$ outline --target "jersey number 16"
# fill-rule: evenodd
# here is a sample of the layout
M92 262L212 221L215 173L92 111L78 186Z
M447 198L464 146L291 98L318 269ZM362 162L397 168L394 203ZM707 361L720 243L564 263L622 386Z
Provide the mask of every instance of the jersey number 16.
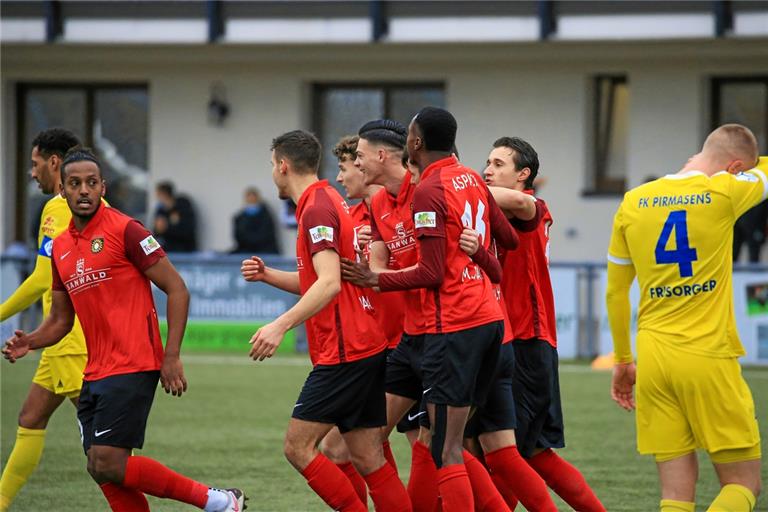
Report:
M655 248L655 256L657 264L677 264L679 268L680 277L693 277L693 272L692 262L698 259L696 249L690 247L689 243L687 223L687 210L671 211L665 222ZM667 251L666 247L673 230L675 231L675 243L676 249Z

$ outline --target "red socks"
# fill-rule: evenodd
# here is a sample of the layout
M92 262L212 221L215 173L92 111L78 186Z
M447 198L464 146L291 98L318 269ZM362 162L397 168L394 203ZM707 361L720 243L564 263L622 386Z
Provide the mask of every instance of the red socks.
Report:
M484 465L468 451L464 449L463 454L464 464L470 481L474 499L475 509L479 512L511 512L504 500L495 486Z
M412 458L411 471L407 489L412 504L413 512L435 512L438 508L438 498L437 469L428 447L420 441L416 441L412 448Z
M510 446L485 454L485 460L494 482L504 493L507 488L517 497L527 510L539 512L558 512L549 494L547 487L543 479L528 464L519 453L516 446Z
M439 492L442 499L442 510L445 512L475 512L473 493L465 466L462 464L455 464L438 468L438 482Z
M148 503L143 493L137 490L128 488L112 483L106 483L99 485L102 491L109 504L110 508L113 512L149 512L150 510Z
M207 498L208 487L173 471L155 460L142 456L130 456L127 460L124 480L122 486L134 490L157 497L168 498L190 504L202 509L207 503Z
M552 449L548 449L527 460L530 466L545 480L548 486L552 489L575 510L582 512L605 512L605 508L598 499L580 472L572 465L560 457Z
M370 491L371 497L376 510L391 512L411 512L412 508L408 493L400 480L396 471L389 463L385 463L382 467L364 477Z
M394 469L397 474L398 470L397 464L391 449L390 443L388 440L383 442L382 447L383 452L384 456L387 461Z
M367 489L365 480L359 473L351 462L348 462L335 465L346 475L362 503L367 504Z
M345 512L367 512L367 506L363 504L347 476L326 457L320 452L302 472L310 487L334 510Z

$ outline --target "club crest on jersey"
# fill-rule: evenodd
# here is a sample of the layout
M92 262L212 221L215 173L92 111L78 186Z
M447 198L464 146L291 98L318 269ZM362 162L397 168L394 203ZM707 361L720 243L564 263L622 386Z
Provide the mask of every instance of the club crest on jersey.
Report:
M84 258L79 258L76 263L76 274L81 277L84 273Z
M325 240L333 243L333 236L334 230L332 227L322 226L317 226L309 229L310 236L313 243L317 243Z
M417 212L414 217L415 228L423 228L436 227L436 212Z
M104 246L104 239L101 237L97 238L96 238L91 241L91 252L93 253L97 253L101 252Z
M160 245L152 235L150 235L143 240L139 242L145 254L148 255L159 249L160 249Z

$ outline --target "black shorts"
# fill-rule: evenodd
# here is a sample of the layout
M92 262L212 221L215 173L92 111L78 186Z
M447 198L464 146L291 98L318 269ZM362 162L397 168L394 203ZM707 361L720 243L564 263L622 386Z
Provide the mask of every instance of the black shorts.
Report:
M457 332L425 335L424 351L422 361L422 369L424 393L428 403L458 407L484 404L494 376L503 334L503 321L497 321Z
M83 448L86 454L92 445L100 445L134 449L143 447L147 421L160 376L160 371L146 371L112 376L92 381L84 381L79 398L77 414Z
M360 360L334 365L318 365L313 368L304 384L293 410L292 417L300 420L337 425L342 434L358 428L372 428L386 425L385 372L385 351Z
M420 401L423 392L422 381L422 358L424 347L425 335L411 335L404 333L397 347L390 352L387 359L386 372L386 392L392 394Z
M561 448L565 446L558 371L558 357L557 350L544 340L530 339L512 341L515 351L515 370L513 382L513 392L515 399L517 418L516 438L519 452L529 459L537 448Z
M465 431L465 437L475 437L481 434L506 430L511 430L517 427L515 404L513 393L513 378L515 370L515 352L511 342L501 345L497 367L496 376L493 382L485 404L477 409L468 422Z

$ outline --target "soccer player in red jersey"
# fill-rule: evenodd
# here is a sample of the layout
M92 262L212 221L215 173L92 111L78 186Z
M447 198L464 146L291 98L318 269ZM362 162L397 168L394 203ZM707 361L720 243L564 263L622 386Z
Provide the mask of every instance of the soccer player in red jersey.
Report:
M350 207L349 212L354 224L354 244L357 250L362 253L361 257L368 258L370 245L370 199L383 187L376 185L365 185L362 171L355 165L358 136L345 136L337 143L333 150L334 155L338 158L338 172L336 180L345 189L347 199L360 200L358 204ZM369 294L375 313L376 320L388 342L387 355L397 344L402 334L402 324L404 313L404 307L401 294L396 292L384 295L377 293ZM333 428L324 438L320 446L321 451L348 476L362 502L367 503L367 488L364 480L351 463L349 451L337 427ZM397 469L394 459L387 443L384 447L384 454L390 464Z
M84 331L88 352L83 385L78 404L78 418L84 450L88 458L87 470L99 485L112 510L130 512L150 511L145 494L189 503L208 512L240 512L244 507L244 494L238 489L220 490L208 487L179 474L150 458L132 455L132 449L143 447L146 424L158 379L167 393L180 397L188 388L179 354L187 316L189 295L184 282L152 235L139 222L100 202L105 190L99 162L90 151L76 147L65 156L61 166L63 193L73 217L68 229L55 240L52 253L53 297L51 313L36 330L28 334L19 330L7 342L2 352L11 363L31 350L54 345L71 329L76 312ZM168 335L165 351L162 345L150 282L168 295Z
M488 257L489 237L485 235L492 229L501 245L510 248L516 247L517 238L477 173L461 165L452 154L457 127L454 117L442 108L425 107L414 118L409 128L407 144L409 154L421 170L420 182L414 196L414 226L418 240L419 260L414 269L392 272L372 272L348 260L343 261L345 276L367 286L378 286L382 291L403 289L424 288L423 303L426 325L422 366L423 384L432 435L430 440L432 457L438 469L439 487L443 510L474 511L473 493L464 463L462 440L470 407L484 402L496 365L503 332L503 313L495 299L491 282L477 263L460 249L459 240L464 226L471 227L482 234L478 258Z
M520 243L518 248L502 256L503 268L502 288L515 338L513 343L515 360L513 390L517 419L517 426L514 433L517 445L497 453L501 457L519 457L518 450L528 463L560 497L578 511L601 511L605 510L580 472L573 466L556 454L553 449L564 447L564 434L559 385L554 302L549 272L549 230L552 223L552 217L544 201L536 197L536 215L528 221L522 212L530 209L533 196L533 182L538 173L539 161L537 153L529 143L517 137L503 137L494 142L484 174L489 189L512 225L518 228ZM486 460L492 468L493 457L486 456ZM509 488L509 482L502 482L501 487Z
M364 290L341 280L340 257L355 259L354 224L344 200L327 181L317 179L322 146L313 134L296 130L277 137L272 144L273 178L281 198L295 200L298 225L297 256L298 272L283 272L267 267L257 257L244 261L241 271L246 280L263 282L302 295L297 304L274 321L259 329L252 338L251 358L262 360L272 356L287 331L305 321L313 367L294 407L285 440L285 454L290 463L307 479L309 485L328 504L337 511L367 511L346 475L317 449L318 443L335 426L341 431L356 469L363 475L376 509L391 511L411 511L411 505L407 493L394 468L385 460L380 443L380 427L387 423L384 390L386 341L376 323L370 298Z

